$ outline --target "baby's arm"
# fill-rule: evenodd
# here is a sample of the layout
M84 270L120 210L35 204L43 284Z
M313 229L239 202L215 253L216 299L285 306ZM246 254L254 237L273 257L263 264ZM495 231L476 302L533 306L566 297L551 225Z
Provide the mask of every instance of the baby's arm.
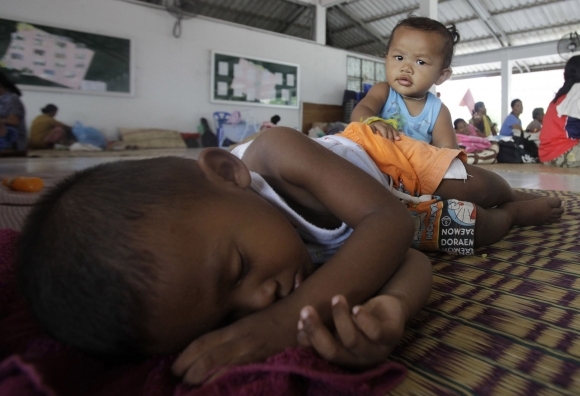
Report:
M303 346L312 346L324 358L338 364L354 367L364 367L384 362L402 337L406 323L417 314L427 301L432 286L432 264L422 252L410 249L403 263L376 296L360 306L356 306L350 311L347 301L341 296L335 296L332 301L332 309L335 331L335 335L322 323L316 311L311 307L306 307L301 311L298 327L298 343Z
M366 173L305 136L291 129L277 127L269 130L255 140L242 159L250 170L260 173L271 185L299 202L315 202L352 227L354 231L338 252L289 296L224 328L205 335L191 343L178 358L173 367L175 374L184 376L184 382L201 383L222 366L261 360L296 344L296 321L302 308L307 305L314 307L325 324L331 324L332 314L329 302L336 294L342 294L353 304L363 303L380 290L402 262L410 246L414 227L411 219L404 206L381 185Z
M389 85L385 82L379 82L371 87L371 88L365 96L355 107L351 115L351 122L363 122L368 118L380 115L381 111L387 100L389 93ZM374 133L377 133L391 140L399 140L399 131L398 131L390 125L380 121L376 121L369 124Z
M453 126L450 113L447 107L442 103L441 109L436 121L433 129L432 140L432 145L438 147L443 148L447 148L458 149L458 146L455 132Z

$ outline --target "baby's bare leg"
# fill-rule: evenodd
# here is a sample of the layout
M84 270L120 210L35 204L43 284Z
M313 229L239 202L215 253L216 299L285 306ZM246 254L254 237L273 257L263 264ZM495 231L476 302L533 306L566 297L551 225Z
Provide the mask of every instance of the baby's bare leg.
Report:
M481 207L477 207L476 211L477 217L475 229L475 247L487 246L501 240L509 231L511 227L516 225L523 226L539 225L557 222L560 218L564 211L561 199L554 197L540 197L540 198L508 202L498 206L497 208L485 209Z
M490 208L508 202L533 199L541 197L531 193L521 192L513 190L506 180L494 172L473 165L465 164L465 166L468 176L466 180L450 179L446 179L441 182L434 194L439 196L444 199L451 199L453 198L474 203L484 208Z

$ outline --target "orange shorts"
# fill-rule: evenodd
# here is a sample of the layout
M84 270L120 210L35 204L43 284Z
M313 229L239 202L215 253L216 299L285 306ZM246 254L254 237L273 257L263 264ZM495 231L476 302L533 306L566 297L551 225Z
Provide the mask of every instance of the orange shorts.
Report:
M434 193L454 158L458 158L465 163L467 158L466 154L460 150L438 148L425 143L400 134L401 139L397 141L392 141L374 133L368 125L361 123L351 123L340 135L353 141L363 148L380 170L392 178L395 188L410 195L417 196Z
M438 148L402 135L400 140L392 141L374 133L368 125L360 123L351 123L340 135L353 141L364 149L381 171L392 178L394 188L409 195L416 196L434 193L455 157L466 162L466 154L459 150ZM434 196L432 200L416 204L411 202L407 203L407 207L415 222L415 234L412 246L420 250L436 250L465 255L473 254L476 213L475 204L454 199L444 200Z

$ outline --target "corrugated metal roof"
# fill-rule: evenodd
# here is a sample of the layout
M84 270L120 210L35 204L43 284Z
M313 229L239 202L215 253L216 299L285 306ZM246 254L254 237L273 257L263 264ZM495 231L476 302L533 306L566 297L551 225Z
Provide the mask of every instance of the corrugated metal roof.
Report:
M443 24L455 23L461 35L461 40L456 49L456 55L464 55L499 49L508 46L520 46L557 40L572 32L580 31L580 0L440 0L438 4L438 18ZM313 39L315 32L315 8L311 1L304 0L131 0L165 7L169 5L173 9L252 27L306 39ZM412 12L418 13L420 3L416 0L346 0L326 9L327 15L327 45L369 55L383 57L385 50L385 43L397 22ZM556 55L539 60L533 58L518 61L516 68L523 69L563 67L565 60ZM454 71L454 75L498 72L500 65L496 62L482 65L458 67Z

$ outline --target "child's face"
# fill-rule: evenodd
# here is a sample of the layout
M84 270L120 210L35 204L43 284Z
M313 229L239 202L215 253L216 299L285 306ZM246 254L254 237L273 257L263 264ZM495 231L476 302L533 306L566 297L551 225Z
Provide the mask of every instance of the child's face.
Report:
M386 70L387 82L394 90L403 95L421 97L435 84L442 84L451 74L451 69L442 69L443 59L442 52L443 46L442 39L439 35L409 28L403 26L396 30L390 44L386 59Z
M151 353L164 353L178 351L199 336L222 325L268 306L276 301L289 295L312 271L312 264L307 249L293 226L278 210L253 191L223 183L218 185L212 184L212 193L206 197L196 201L194 206L175 212L174 217L165 221L172 226L164 227L165 232L159 232L156 255L164 267L160 270L159 285L149 328L154 342L145 348Z
M462 121L461 121L457 123L456 133L461 134L468 135L468 126L466 122Z

